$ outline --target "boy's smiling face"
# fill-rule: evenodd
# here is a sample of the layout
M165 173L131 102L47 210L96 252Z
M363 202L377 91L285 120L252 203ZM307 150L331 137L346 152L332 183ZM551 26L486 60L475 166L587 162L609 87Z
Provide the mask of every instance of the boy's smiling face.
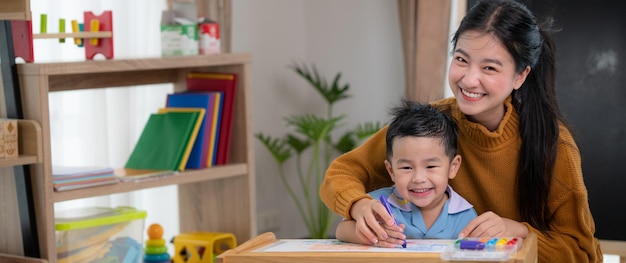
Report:
M393 142L393 155L390 160L385 161L386 168L391 178L395 183L397 191L401 194L402 198L411 202L420 208L422 211L429 210L441 211L444 204L447 199L445 192L448 184L448 180L455 177L461 162L461 158L458 154L453 160L450 160L447 154L440 138L428 137L405 136L396 138Z

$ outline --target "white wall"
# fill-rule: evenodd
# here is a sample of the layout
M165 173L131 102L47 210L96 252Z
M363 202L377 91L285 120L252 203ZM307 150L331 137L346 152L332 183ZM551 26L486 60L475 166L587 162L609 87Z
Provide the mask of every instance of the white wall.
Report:
M350 84L352 98L336 105L335 113L348 115L346 128L365 121L378 121L386 123L389 118L388 109L397 104L403 95L404 79L402 56L396 1L358 0L318 0L314 1L294 0L233 0L232 52L247 52L252 54L252 79L253 133L262 132L276 136L282 136L286 130L283 117L293 113L309 112L322 113L325 105L312 88L286 66L294 62L315 63L320 73L330 79L338 72L342 72L342 82ZM293 203L279 179L277 166L271 156L259 142L255 141L257 188L257 212L280 211L281 228L275 231L279 238L300 238L308 235Z

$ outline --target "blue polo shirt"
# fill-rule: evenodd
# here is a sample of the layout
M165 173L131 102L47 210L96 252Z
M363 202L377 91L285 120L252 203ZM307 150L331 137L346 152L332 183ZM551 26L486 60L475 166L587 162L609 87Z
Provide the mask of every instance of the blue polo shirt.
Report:
M426 228L420 209L412 203L404 200L397 191L394 185L393 187L382 188L369 193L376 201L381 194L385 194L393 214L398 224L405 224L405 228L404 233L408 239L456 239L461 231L473 218L477 217L477 213L469 202L459 195L449 186L447 188L448 198L439 216L430 229Z

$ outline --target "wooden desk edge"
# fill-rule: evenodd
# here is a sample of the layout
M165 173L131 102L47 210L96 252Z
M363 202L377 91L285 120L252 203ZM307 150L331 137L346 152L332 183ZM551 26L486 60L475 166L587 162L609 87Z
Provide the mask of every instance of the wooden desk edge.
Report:
M253 250L263 246L268 245L277 241L275 234L272 232L266 232L243 243L237 246L236 248L228 250L216 257L215 263L223 263L226 256L230 256Z
M616 255L620 256L620 262L626 262L626 241L616 240L601 240L603 239L599 240L600 244L603 254L609 254Z
M235 257L240 254L247 254L244 252L249 252L259 248L273 243L277 241L275 234L271 232L266 232L245 242L233 249L228 250L216 257L216 263L226 263L230 261L225 258L230 257L230 258ZM524 239L522 247L508 262L536 263L538 254L537 247L537 237L535 233L530 233L528 237ZM363 253L353 252L340 252L343 254L350 256L356 256L354 257L362 256ZM312 252L299 252L306 256L311 256ZM286 259L294 257L285 255L291 253L287 253L281 256L285 256ZM393 254L394 255L405 255L405 253ZM423 253L423 255L434 254L432 253ZM439 259L439 253L433 253L436 254ZM393 256L390 253L390 258ZM406 253L414 255L413 253Z
M536 263L538 259L537 236L535 233L530 233L523 241L522 247L515 255L516 262L532 263Z

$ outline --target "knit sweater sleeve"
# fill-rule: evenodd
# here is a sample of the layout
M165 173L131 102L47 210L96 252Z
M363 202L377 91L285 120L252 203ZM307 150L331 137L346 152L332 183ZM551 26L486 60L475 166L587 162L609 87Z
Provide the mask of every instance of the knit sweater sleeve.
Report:
M371 198L366 193L379 188L391 186L392 182L386 171L384 164L386 157L386 144L385 140L387 127L385 127L369 138L365 143L355 149L338 157L332 162L327 170L323 181L319 190L320 197L327 207L336 213L346 218L351 219L349 212L353 203L364 198Z
M594 237L595 225L588 202L588 196L582 174L580 154L569 132L565 128L560 128L561 138L557 151L557 159L555 164L554 175L551 186L549 208L553 217L549 233L543 233L525 223L529 230L536 233L538 237L539 257L539 262L602 262L602 254L598 240Z

